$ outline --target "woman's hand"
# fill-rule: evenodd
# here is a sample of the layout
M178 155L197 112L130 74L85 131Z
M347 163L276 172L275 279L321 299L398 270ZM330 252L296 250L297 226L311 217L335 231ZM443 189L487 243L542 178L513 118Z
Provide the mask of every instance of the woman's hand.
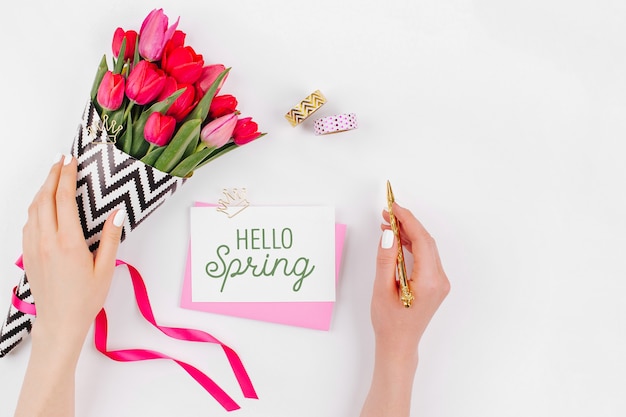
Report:
M45 328L47 338L55 338L55 334L71 340L83 340L93 320L105 302L115 267L115 258L121 235L121 228L125 215L123 211L114 212L104 225L100 247L95 257L88 249L79 220L76 193L77 161L69 155L62 160L54 164L47 178L28 209L28 220L23 229L23 262L37 308L37 318L35 328L41 334Z
M28 209L28 220L23 229L23 259L24 267L36 305L37 315L32 334L32 349L15 416L72 416L74 412L74 371L89 327L104 304L115 268L115 259L125 215L123 209L112 213L104 225L99 249L95 257L88 249L79 220L76 193L77 161L69 155L53 165L47 178Z
M400 227L400 235L403 247L413 255L413 265L406 265L410 276L408 284L415 298L410 308L406 308L400 300L396 271L398 247L398 243L389 225L389 212L383 211L383 217L387 223L381 225L383 232L378 251L376 270L371 307L371 316L376 342L375 363L371 387L360 416L404 417L409 415L413 381L418 361L418 344L429 322L450 290L450 284L441 263L435 241L410 211L394 203L393 210Z
M402 246L413 255L413 265L407 265L409 276L408 284L415 298L410 308L406 308L399 299L398 284L396 280L396 268L398 244L393 233L388 224L381 225L383 232L378 252L377 264L371 308L372 322L376 337L376 346L388 354L417 360L417 350L418 344L429 322L450 290L450 284L442 266L435 241L410 211L394 203L393 211L399 223ZM384 210L383 217L389 223L389 213Z

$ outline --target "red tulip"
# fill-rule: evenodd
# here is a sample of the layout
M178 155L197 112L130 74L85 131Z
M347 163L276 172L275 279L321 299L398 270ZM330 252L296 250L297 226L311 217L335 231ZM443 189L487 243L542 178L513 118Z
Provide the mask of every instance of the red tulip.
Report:
M238 120L232 134L233 140L236 144L241 146L254 140L262 136L262 133L258 132L258 127L257 123L253 122L251 117L247 117Z
M220 74L225 70L225 66L221 64L215 64L213 65L205 66L202 70L202 72L199 79L197 80L196 85L202 96L203 96ZM223 78L216 92L216 95L224 83L228 75Z
M176 122L174 118L170 116L164 115L158 112L154 112L147 119L144 129L144 137L148 142L157 146L164 146L168 144L172 138L176 126Z
M233 112L232 114L223 116L212 121L205 126L201 131L200 137L205 144L210 147L219 148L228 142L231 137L237 121L237 115Z
M176 30L171 38L166 44L164 50L165 51L166 50L184 46L184 42L186 37L186 35L183 31L177 30Z
M167 99L171 94L185 87L185 90L174 102L168 110L166 114L175 118L177 122L181 121L191 112L198 102L196 95L195 90L191 84L178 84L173 77L166 77L165 85L157 99L157 101L161 101Z
M125 31L121 28L118 27L114 34L112 45L113 54L116 58L118 57L123 39L126 38L125 53L123 57L124 61L129 60L133 60L134 56L137 37L137 32L133 30Z
M217 118L227 114L234 113L238 104L237 100L234 96L230 95L224 95L220 96L214 97L211 103L208 115L211 119Z
M105 109L113 111L120 108L124 99L125 82L124 77L120 74L115 74L110 71L107 71L104 76L97 91L97 102Z
M139 51L142 57L150 61L158 61L161 59L165 45L172 37L180 19L173 25L168 28L168 17L163 13L163 9L154 9L144 20L140 29L139 46Z
M204 62L202 55L196 54L192 47L187 46L185 47L179 47L167 48L163 54L161 66L167 74L174 77L178 83L193 84L198 80L202 73Z
M173 77L167 76L166 77L163 87L157 99L157 101L162 101L169 97L170 96L175 92L178 90L178 85L176 81Z
M126 85L126 95L132 100L141 105L147 104L157 98L164 86L166 77L162 70L154 64L147 61L141 60L133 69L129 74Z

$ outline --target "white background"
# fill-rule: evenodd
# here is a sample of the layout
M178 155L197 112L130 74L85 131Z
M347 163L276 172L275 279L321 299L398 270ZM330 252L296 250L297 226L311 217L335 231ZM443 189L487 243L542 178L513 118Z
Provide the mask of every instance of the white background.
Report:
M180 27L204 60L234 67L223 92L237 95L242 113L253 116L268 135L204 168L122 244L118 257L136 265L145 277L157 320L162 324L196 327L214 334L239 352L258 390L260 401L242 399L220 348L168 340L140 318L132 298L128 275L118 270L108 301L111 348L156 348L200 366L243 406L236 416L357 416L369 385L373 353L369 306L385 179L391 179L398 201L412 209L436 239L453 290L424 335L413 393L413 415L436 417L543 416L622 416L626 414L626 303L624 134L626 130L626 4L621 0L557 0L219 1L28 1L4 2L0 9L0 73L1 189L0 312L8 308L10 291L20 276L13 263L19 254L27 207L57 152L68 151L100 57L109 51L114 28L137 28L153 7L164 7L169 17L181 16ZM332 330L321 332L183 310L178 307L188 231L188 208L194 200L214 200L223 187L246 187L254 204L334 204L338 221L348 224L346 248ZM83 416L199 416L228 414L188 376L172 362L116 363L98 354L88 340L77 373L77 414ZM293 129L283 117L289 108L317 88L329 99L317 116L355 111L359 120L359 130L325 137L314 136L311 120ZM0 416L11 416L30 349L30 340L0 362Z

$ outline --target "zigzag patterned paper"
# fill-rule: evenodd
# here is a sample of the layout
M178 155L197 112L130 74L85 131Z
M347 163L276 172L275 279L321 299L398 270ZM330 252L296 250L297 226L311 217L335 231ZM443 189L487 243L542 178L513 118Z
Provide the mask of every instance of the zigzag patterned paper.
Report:
M285 116L292 126L296 126L302 122L317 110L324 104L326 103L326 99L320 91L316 90L288 112Z
M114 144L108 141L108 133L103 127L99 116L93 105L89 103L84 111L81 123L72 147L72 153L78 160L77 190L76 197L81 223L86 241L91 251L98 249L102 228L107 217L115 208L126 208L127 216L122 235L122 240L184 183L185 179L171 176L143 163L117 149ZM31 330L34 317L21 312L11 305L5 322L0 331L0 358L11 351ZM29 302L33 302L26 276L22 276L17 291L18 298Z
M102 228L107 217L115 208L126 208L128 216L124 226L122 240L184 183L185 179L171 176L143 163L122 152L105 139L106 132L101 129L98 141L94 142L93 128L89 130L88 126L98 126L99 122L98 114L90 103L85 113L82 126L79 131L72 150L78 161L77 190L77 201L84 234L91 251L97 248Z

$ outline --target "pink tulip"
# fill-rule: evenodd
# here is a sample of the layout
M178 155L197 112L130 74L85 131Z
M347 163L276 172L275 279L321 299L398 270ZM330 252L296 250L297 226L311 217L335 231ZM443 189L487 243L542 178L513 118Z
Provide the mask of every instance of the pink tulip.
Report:
M166 79L164 72L158 68L156 64L141 60L133 69L129 74L126 85L126 95L132 100L140 105L144 105L152 101L157 98L164 86Z
M202 68L202 72L199 78L195 84L199 91L202 96L203 96L220 74L225 70L225 66L221 64L214 64ZM227 76L222 79L222 80L215 94L217 94L222 86L226 80Z
M170 116L164 115L158 112L154 112L147 119L144 129L144 137L148 142L157 146L164 146L168 144L172 138L176 126L176 122L174 118Z
M205 144L209 147L219 148L228 142L237 123L237 113L233 113L218 118L207 124L201 131L200 137Z
M110 71L107 71L104 76L97 91L97 102L105 109L113 111L120 108L124 99L125 83L124 77L120 74L115 74Z
M160 61L165 45L175 32L179 19L173 25L168 28L168 17L163 13L163 9L154 9L145 19L140 30L139 41L139 51L141 56L150 61Z

